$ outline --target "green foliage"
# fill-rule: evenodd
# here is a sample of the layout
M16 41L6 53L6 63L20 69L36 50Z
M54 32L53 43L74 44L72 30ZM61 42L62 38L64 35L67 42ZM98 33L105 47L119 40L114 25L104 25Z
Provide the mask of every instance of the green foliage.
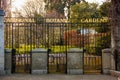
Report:
M86 53L93 55L101 55L102 50L101 47L89 46L85 46Z
M103 36L99 36L95 38L95 44L86 45L85 48L87 53L94 55L101 55L102 51L102 49L109 48L110 48L111 42L111 38L110 33L106 35L105 36L106 32Z
M99 9L100 15L104 17L108 16L108 14L110 6L110 2L104 2L100 7Z
M32 50L30 49L35 49L37 47L34 45L20 45L20 47L18 48L16 48L17 53L24 54L26 52L30 52Z
M47 10L55 10L60 14L64 15L64 7L66 6L66 2L67 2L69 6L67 7L70 7L70 5L75 5L75 4L80 2L80 0L45 0L45 1L47 5L46 4ZM83 1L84 1L85 0L83 0Z
M47 5L46 4L48 12L50 10L55 10L60 14L64 14L64 9L66 0L60 0L56 1L52 0L45 0L45 1Z
M62 45L64 46L55 45L57 46L53 46L51 47L51 51L56 53L59 52L65 52L70 48L75 48L75 46L70 46Z
M52 52L65 52L67 49L67 47L65 46L52 46L51 48Z
M103 33L110 32L110 27L107 22L103 22L103 23L96 24L95 26L95 30L99 33Z
M110 32L108 35L104 35L100 37L96 38L96 46L99 47L104 48L102 49L106 48L109 48L110 47L111 39Z
M19 46L21 47L15 48L17 52L17 53L22 54L24 54L26 52L30 52L31 50L32 48L32 50L36 48L36 46L34 45L23 45L25 44L21 45ZM62 45L64 46L56 45L54 46L52 46L50 47L51 51L55 53L60 52L66 52L67 50L67 49L71 48L75 48L75 46L70 46ZM39 48L43 48L47 50L48 48L42 45L40 45ZM4 47L7 49L13 49L10 47Z
M64 5L59 3L55 4L54 3L54 7L57 12L61 14L63 14L64 10Z
M71 10L70 15L71 19L76 19L89 18L96 18L100 17L97 7L98 7L98 4L94 3L80 2L82 3L79 3L75 5L71 6ZM75 22L79 22L79 20L74 20L76 21L72 21Z
M38 24L46 22L45 21L45 19L43 18L44 17L39 14L35 13L34 16L35 22Z

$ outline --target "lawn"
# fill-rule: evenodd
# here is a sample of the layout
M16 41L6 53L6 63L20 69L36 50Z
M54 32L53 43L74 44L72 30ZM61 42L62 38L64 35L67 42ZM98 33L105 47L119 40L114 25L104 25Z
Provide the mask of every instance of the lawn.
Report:
M68 50L66 49L72 48L76 48L72 46L68 46L62 45L63 46L56 45L54 46L52 46L48 49L52 50L50 51L54 53L62 52L66 52ZM36 48L36 46L34 45L30 46L32 45L20 45L20 46L21 47L15 48L17 52L17 53L22 54L27 53L25 52L30 52L32 50ZM47 50L48 48L42 45L40 45L39 48L43 48ZM8 47L5 49L11 49L13 48Z

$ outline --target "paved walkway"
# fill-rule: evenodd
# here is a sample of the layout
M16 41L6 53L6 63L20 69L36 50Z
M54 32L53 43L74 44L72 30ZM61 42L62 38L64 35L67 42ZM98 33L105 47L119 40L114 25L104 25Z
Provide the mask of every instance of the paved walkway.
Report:
M67 75L63 74L65 75L61 74L54 74L40 75L32 75L28 74L30 75L26 74L14 74L10 75L0 76L0 80L117 80L117 77L115 77L107 75Z

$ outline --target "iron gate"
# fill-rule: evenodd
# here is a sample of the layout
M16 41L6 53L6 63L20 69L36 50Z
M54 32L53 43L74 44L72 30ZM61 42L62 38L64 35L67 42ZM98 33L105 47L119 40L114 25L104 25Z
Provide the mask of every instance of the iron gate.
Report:
M65 43L64 42L64 33L66 28L67 30L67 25L66 27L65 23L46 23L47 32L47 36L46 37L48 41L47 48L48 46L48 73L66 73L67 71L66 66L67 66L66 62L67 63L66 59L67 55L66 53L67 51L67 47Z
M7 48L11 49L12 53L12 73L30 73L31 71L31 55L30 51L35 47L30 46L32 45L32 41L31 37L32 39L31 28L31 23L19 22L5 22L5 48Z
M76 23L71 21L67 21L63 19L53 19L33 18L8 18L10 19L5 18L5 48L8 48L13 50L12 65L13 72L25 72L29 73L31 70L31 50L35 48L43 48L48 49L48 72L51 73L66 73L67 63L66 59L67 57L67 50L70 48L79 48L84 50L83 56L84 55L83 59L84 63L83 65L85 75L87 73L101 73L102 71L102 49L110 47L110 28L107 22L103 22L99 21L102 19L93 20L89 22L85 22L89 20L84 19L79 22ZM74 19L72 20L76 20L78 19Z

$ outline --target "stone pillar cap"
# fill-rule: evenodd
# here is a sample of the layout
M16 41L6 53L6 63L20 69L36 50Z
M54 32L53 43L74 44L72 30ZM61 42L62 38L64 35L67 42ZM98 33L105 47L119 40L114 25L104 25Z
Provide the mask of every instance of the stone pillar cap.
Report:
M105 53L111 53L111 49L109 48L105 48L107 49L103 49L102 52Z
M0 8L0 16L4 16L5 14L4 10L1 10Z
M33 49L32 52L37 52L35 53L40 52L47 52L47 49L41 48L35 48L37 49Z
M79 52L83 53L84 50L79 48L71 48L66 51L68 52Z

